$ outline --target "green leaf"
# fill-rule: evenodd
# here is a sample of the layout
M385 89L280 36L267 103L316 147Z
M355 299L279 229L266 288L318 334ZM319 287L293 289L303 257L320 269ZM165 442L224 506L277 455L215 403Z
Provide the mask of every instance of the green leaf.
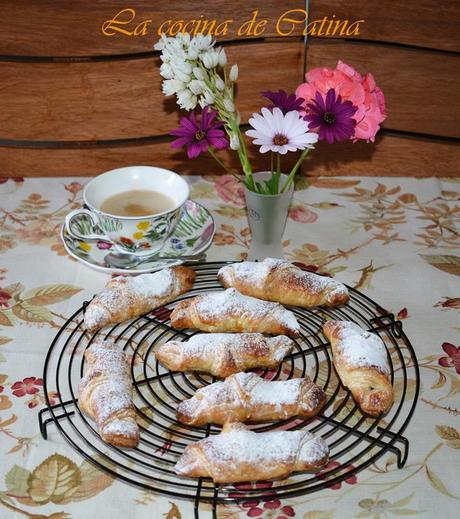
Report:
M451 440L455 440L460 438L458 431L454 428L450 426L440 425L436 425L435 429L437 433L442 439Z
M243 207L235 207L228 205L221 205L214 211L218 214L225 217L230 218L236 219L237 218L242 218L246 216L246 209Z
M28 480L31 474L29 471L15 464L6 475L5 478L5 483L9 493L19 497L28 497Z
M217 194L214 185L208 182L203 181L192 185L191 188L191 194L190 199L218 199Z
M12 284L4 288L3 290L7 292L14 298L24 289L24 285L20 284L22 283L17 282L17 283Z
M427 476L431 485L439 492L445 495L455 499L459 499L457 497L449 492L439 477L426 465L425 467Z
M421 513L422 512L410 509L401 509L389 508L390 512L397 515L413 515Z
M426 255L420 254L420 256L427 262L434 267L445 272L459 276L460 276L460 257L451 255Z
M70 497L74 494L81 483L81 479L80 470L74 462L64 456L56 453L49 457L38 466L30 475L28 481L28 493L34 502L41 504L45 504L49 502L57 504L64 501L68 502Z
M55 285L47 285L38 287L30 290L22 294L21 299L28 302L29 305L34 305L41 306L61 302L71 297L82 290L81 288L71 285L65 284L59 284Z
M296 175L294 182L295 182L295 190L298 191L303 191L307 189L308 189L309 185L310 185L309 178L305 176Z
M303 517L303 519L333 519L333 511L331 510L324 511L316 510L311 510L313 511L306 512Z
M414 492L408 496L397 501L392 504L392 507L398 507L396 508L403 507L409 504L413 497L414 493Z
M14 306L12 310L15 316L24 321L29 322L41 323L42 322L52 322L53 317L50 311L45 307L39 306L35 306L28 303L28 301L22 301Z
M0 500L5 501L13 505L15 504L14 502L8 495L5 491L0 491Z
M73 501L78 501L85 500L98 494L110 486L114 482L114 478L109 475L104 473L94 465L87 461L83 461L79 468L80 471L81 483L75 491L60 501L61 505Z

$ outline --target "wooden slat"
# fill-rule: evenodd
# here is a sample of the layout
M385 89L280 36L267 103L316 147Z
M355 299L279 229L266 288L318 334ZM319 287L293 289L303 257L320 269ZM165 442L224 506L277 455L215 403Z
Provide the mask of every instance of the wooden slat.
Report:
M161 91L161 78L159 74L159 57L109 62L62 63L0 63L0 75L2 79L0 121L0 138L26 140L103 140L151 136L165 134L178 124L179 110L173 98L165 98ZM229 61L239 63L240 79L238 86L238 106L244 120L265 103L259 92L268 89L284 88L293 91L302 78L302 42L254 43L245 45L236 45L228 48ZM256 63L262 63L267 73L261 74L254 68Z
M377 140L376 144L356 143L337 144L332 147L321 143L305 164L304 171L310 175L417 176L459 176L460 147L452 144L382 135ZM147 145L123 147L98 147L86 149L28 149L0 147L0 171L3 176L91 176L113 168L136 164L154 165L169 168L184 174L219 174L223 170L210 158L200 158L193 161L187 160L185 153L172 150L168 142ZM254 170L262 170L267 168L267 156L262 156L253 148ZM231 153L231 164L237 172L240 170L235 154ZM292 154L290 160L295 159Z
M321 141L309 160L304 163L304 172L315 176L326 175L401 176L421 177L434 176L460 176L460 146L446 142L421 139L416 139L387 135L379 135L374 144L361 141L356 143L349 142L337 143L331 146Z
M366 20L360 27L360 32L358 36L349 35L345 37L376 41L383 41L450 51L460 52L460 40L458 36L458 21L460 17L460 2L456 0L444 0L440 2L436 0L394 0L388 1L350 0L311 0L310 5L310 20L322 20L325 16L330 20L334 15L336 20ZM334 37L341 37L338 33Z
M0 63L0 72L2 79L2 109L0 113L0 138L24 140L100 140L139 137L163 134L177 125L178 111L173 99L165 99L161 92L157 57L144 59L109 62L68 63ZM385 93L389 115L384 125L388 128L403 131L454 137L460 136L460 98L457 94L457 86L460 81L460 58L450 55L441 55L427 51L405 49L369 44L316 40L309 45L307 58L308 66L334 66L338 58L343 58L362 72L370 70ZM244 119L261 105L262 100L259 96L260 90L284 88L291 91L301 80L302 47L300 43L279 42L275 43L253 43L250 47L237 45L228 48L230 59L240 65L240 86L238 94L238 104ZM254 63L262 63L268 74L260 74L254 70Z
M353 66L361 73L371 71L385 95L388 116L384 124L386 128L402 131L452 137L460 137L460 97L457 92L460 81L460 57L417 49L409 49L375 44L329 41L316 39L307 46L307 69L322 66L334 67L339 59Z
M161 24L166 21L217 20L215 32L218 24L227 20L234 20L228 27L228 34L222 34L223 26L219 29L218 41L262 37L276 36L276 20L287 10L305 7L302 0L253 0L249 2L245 0L218 0L194 2L187 2L183 0L143 0L135 2L127 2L123 0L27 0L3 0L1 13L0 54L19 56L87 56L135 53L152 51L153 44L157 41ZM131 32L143 21L150 20L145 36L128 36L118 33L106 37L101 30L103 22L114 18L116 14L127 8L135 9L135 17L132 23L118 27ZM254 10L259 10L257 20L267 20L263 34L239 35L238 30L243 23L252 19ZM132 14L127 12L118 18L127 21L132 18ZM298 25L292 35L300 35L304 27Z

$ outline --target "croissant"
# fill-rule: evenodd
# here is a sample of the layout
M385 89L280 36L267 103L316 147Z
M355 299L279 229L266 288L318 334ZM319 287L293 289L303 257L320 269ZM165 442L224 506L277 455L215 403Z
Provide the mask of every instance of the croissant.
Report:
M85 352L85 373L79 384L78 391L79 405L81 410L90 417L95 419L100 436L106 442L116 446L127 447L135 447L139 440L139 429L135 419L136 412L132 400L132 388L129 364L124 352L115 346L112 341L99 340L93 343Z
M187 446L174 468L175 472L179 475L191 477L211 477L215 483L230 483L288 477L294 471L317 470L323 467L328 461L329 449L323 439L303 430L291 431L275 431L260 433L252 432L240 422L226 423L220 435L214 435Z
M111 280L101 292L94 297L85 310L84 322L87 329L93 332L107 325L119 323L146 313L171 301L181 294L191 289L195 278L195 273L192 269L182 266L169 268L150 274L145 274L134 277L117 277Z
M179 404L177 410L177 419L183 423L199 426L209 423L223 424L227 421L267 421L282 420L298 415L306 418L316 415L326 400L325 392L307 377L292 379L284 381L267 381L253 373L237 373L220 382L216 382L197 391L193 398L184 401Z
M394 399L394 393L390 378L390 370L385 345L378 335L365 331L352 321L336 321L330 320L323 325L323 331L331 343L334 365L343 385L348 388L364 413L375 416L385 413L390 409Z
M278 366L284 358L294 347L293 341L286 336L268 337L255 333L231 334L195 334L187 342L182 342L173 340L159 346L155 353L157 360L169 369L176 371L204 371L223 378L238 372L257 367L274 368Z
M243 262L225 266L218 271L218 278L225 288L234 287L243 294L270 301L275 301L288 305L300 306L305 308L322 305L333 307L348 302L349 296L346 286L333 279L302 270L288 261L271 258L267 258L261 262Z
M299 336L299 326L293 313L287 310L279 304L260 300L242 295L233 288L223 291L209 293L184 300L178 303L171 315L171 324L175 329L193 328L210 332L254 332L278 335L282 334L293 336Z

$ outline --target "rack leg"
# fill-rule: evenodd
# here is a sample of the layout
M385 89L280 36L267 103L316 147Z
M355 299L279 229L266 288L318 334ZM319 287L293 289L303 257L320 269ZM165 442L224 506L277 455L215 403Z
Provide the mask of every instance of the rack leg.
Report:
M47 427L50 423L60 419L75 415L75 411L68 411L64 408L70 404L74 404L76 403L72 400L41 409L38 414L39 427L42 438L46 440L48 439ZM64 409L66 412L56 415L51 411L56 409ZM45 418L46 413L52 413L52 416Z

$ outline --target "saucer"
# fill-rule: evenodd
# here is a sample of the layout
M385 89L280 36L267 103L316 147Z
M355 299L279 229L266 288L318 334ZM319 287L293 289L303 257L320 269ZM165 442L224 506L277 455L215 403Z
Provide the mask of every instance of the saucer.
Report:
M110 242L103 240L81 240L74 238L68 234L64 225L61 230L61 238L68 254L82 263L94 269L111 274L137 274L153 272L168 267L182 264L181 255L197 255L207 250L211 244L216 230L214 220L209 211L193 200L187 200L181 210L179 220L173 232L158 253L162 255L177 256L177 259L169 260L154 259L128 269L110 268L104 260L105 255L112 249L116 250L115 246Z

